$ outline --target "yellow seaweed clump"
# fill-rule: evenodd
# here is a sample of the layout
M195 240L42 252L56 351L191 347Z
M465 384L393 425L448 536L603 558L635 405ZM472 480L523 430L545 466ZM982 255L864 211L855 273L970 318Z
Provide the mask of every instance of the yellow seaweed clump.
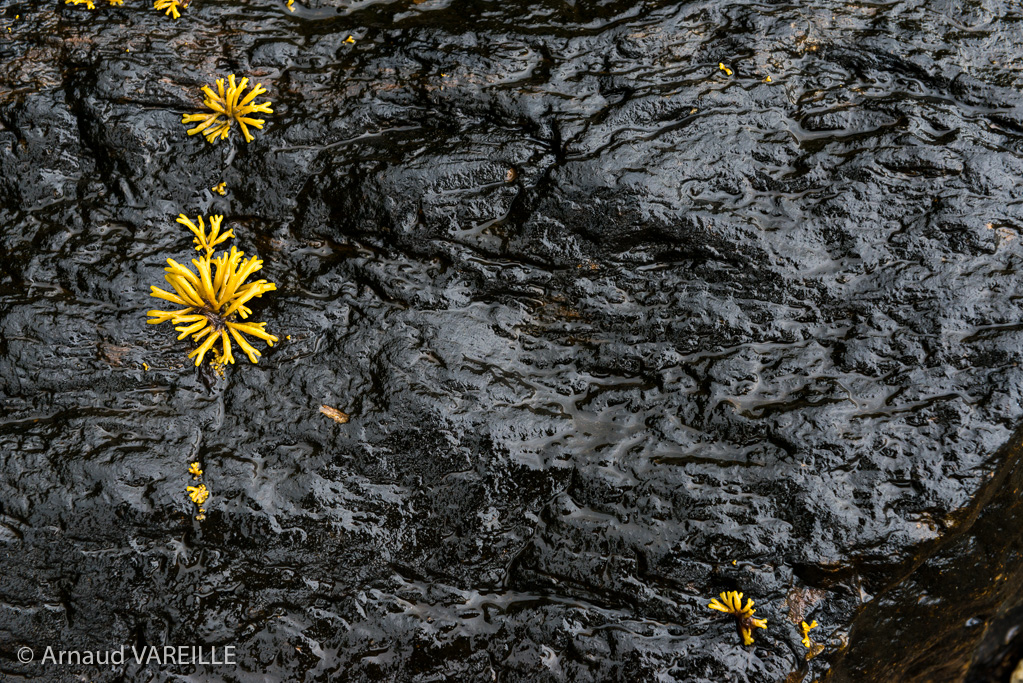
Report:
M201 483L196 486L187 486L186 491L192 501L198 508L198 513L195 518L198 522L205 519L205 509L204 505L210 494L210 490L203 484Z
M85 5L87 9L92 10L96 9L94 0L65 0L65 4L76 6ZM110 6L119 6L123 5L124 0L108 0Z
M169 258L165 278L175 291L171 292L152 286L150 295L184 307L173 311L150 310L148 324L157 324L171 320L179 334L179 340L189 336L200 345L188 355L198 367L212 348L215 354L214 363L217 367L234 362L232 338L254 364L261 354L247 339L246 335L257 337L271 346L279 340L265 331L266 323L240 322L236 318L247 319L252 312L245 304L266 292L276 290L276 284L263 280L246 283L246 279L262 268L262 261L254 256L245 261L244 253L234 247L214 258L215 248L234 235L232 230L221 232L223 215L210 216L209 231L200 215L197 225L181 213L177 220L193 233L197 251L205 252L197 259L192 259L195 271ZM218 341L222 344L219 350L213 348Z
M810 630L818 627L817 621L813 620L809 625L806 621L802 621L800 627L802 634L802 643L807 649L812 649L813 642L808 635Z
M248 114L259 113L273 113L270 101L255 105L254 98L268 91L258 82L245 96L241 95L248 85L249 80L246 76L237 84L233 73L229 78L226 86L223 78L216 79L217 93L208 86L202 86L205 96L204 105L213 113L187 114L183 115L182 124L199 123L187 131L190 136L201 132L211 144L218 139L227 139L232 123L236 121L240 126L246 142L251 142L254 138L247 126L262 129L265 120L252 118Z
M195 517L196 521L201 521L205 519L205 509L204 505L211 494L205 484L200 481L203 474L203 472L198 461L190 463L188 473L192 475L193 480L199 482L194 486L186 486L186 491L189 497L198 508L198 513Z
M210 494L208 489L204 484L200 484L197 486L187 486L186 489L192 501L201 507L208 498Z
M187 8L190 0L155 0L154 8L158 10L166 10L165 13L177 20L180 16L180 9ZM96 10L96 3L101 0L65 0L65 5L80 6L84 5L87 10ZM110 6L122 6L125 0L107 0Z
M154 4L154 9L159 10L164 10L166 15L171 17L176 20L180 17L180 12L179 8L187 8L188 4L188 0L156 0Z
M753 627L767 629L767 619L759 619L752 617L756 610L753 609L754 601L748 598L746 605L742 605L743 593L734 591L720 593L720 598L713 598L707 607L733 616L736 620L737 629L745 645L752 645L754 641L752 631Z

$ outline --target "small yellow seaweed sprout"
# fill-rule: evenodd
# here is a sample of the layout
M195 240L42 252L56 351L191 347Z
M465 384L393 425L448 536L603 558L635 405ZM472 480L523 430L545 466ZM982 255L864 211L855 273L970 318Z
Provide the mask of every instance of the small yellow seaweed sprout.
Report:
M731 615L735 617L738 631L745 645L752 645L754 641L752 634L753 627L767 629L767 619L759 619L752 617L756 610L752 608L755 602L751 599L747 599L746 606L742 605L743 593L734 591L720 593L720 598L713 598L709 604L709 608Z
M154 4L154 9L159 10L165 10L165 14L172 17L174 19L178 19L180 16L180 12L179 8L185 8L189 5L187 1L179 0L156 0Z
M808 635L810 630L819 627L815 619L809 624L803 620L800 627L802 632L802 644L807 648L812 648L813 643Z
M76 6L85 5L87 9L92 10L96 9L94 0L65 0L65 4ZM123 0L107 0L111 6L118 6L123 5Z
M210 495L210 492L204 484L200 484L197 486L188 486L186 489L192 501L201 507Z
M233 121L237 121L247 142L251 142L255 137L249 132L248 125L262 130L265 120L248 117L254 113L273 113L270 101L255 105L254 98L268 91L258 82L247 95L241 96L248 85L248 77L243 78L237 85L233 73L229 78L227 86L222 78L216 79L217 89L216 93L208 86L202 86L205 96L204 105L214 113L187 114L183 115L182 124L200 123L187 131L190 136L201 132L211 144L218 139L227 139Z
M211 494L205 485L200 483L196 486L187 486L186 490L190 498L198 507L198 514L195 519L201 521L205 519L205 509L203 505Z
M210 495L208 488L201 482L194 486L187 486L186 489L190 499L198 506L198 515L194 518L198 521L205 520L205 509L203 505ZM203 472L200 466L199 462L192 462L189 467L188 473L193 475L193 480L198 481L201 479Z
M188 355L199 367L205 355L217 341L221 341L221 351L214 350L216 366L234 362L231 338L240 346L252 363L257 363L260 354L245 337L250 335L264 340L270 347L279 340L265 331L265 323L238 322L236 316L244 320L252 313L245 303L277 288L275 284L264 280L246 283L245 279L262 268L262 261L255 256L243 261L244 253L232 246L230 252L214 257L215 247L234 235L232 230L221 233L222 215L210 216L210 227L208 232L202 217L198 216L198 226L182 214L176 219L195 235L196 250L205 253L192 261L196 272L169 258L165 278L175 291L170 293L153 285L150 295L184 307L173 311L148 310L149 325L171 321L179 333L179 340L191 335L193 341L201 344Z

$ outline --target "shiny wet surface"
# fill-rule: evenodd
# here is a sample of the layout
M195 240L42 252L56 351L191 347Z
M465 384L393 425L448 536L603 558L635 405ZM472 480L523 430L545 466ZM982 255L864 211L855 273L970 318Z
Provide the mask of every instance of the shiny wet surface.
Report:
M767 4L404 2L294 4L194 1L178 21L130 0L121 8L6 3L0 27L0 507L0 673L40 680L82 674L93 680L267 680L813 680L857 647L852 622L929 556L964 532L986 480L1000 480L1017 456L1004 449L1020 419L1023 90L1019 6L1001 2ZM166 258L185 258L191 235L172 221L177 214L220 213L279 288L252 308L283 341L255 367L242 360L222 378L193 368L169 327L144 324ZM117 670L18 664L18 647L80 649L198 642L237 646L238 667ZM200 108L200 87L232 72L264 83L276 112L254 142L209 143L186 135L180 115ZM753 597L770 627L743 649L730 620L705 607L711 596L733 588ZM199 460L212 494L202 523L185 493L188 463ZM805 617L825 652L806 663L797 625ZM1011 590L977 618L985 624L1020 601ZM343 426L318 412L324 403L352 416ZM978 642L967 625L948 638Z

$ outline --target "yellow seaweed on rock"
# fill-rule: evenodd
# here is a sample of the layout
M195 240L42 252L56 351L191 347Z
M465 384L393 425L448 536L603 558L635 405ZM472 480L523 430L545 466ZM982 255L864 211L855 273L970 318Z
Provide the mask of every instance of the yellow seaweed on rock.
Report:
M186 489L192 501L198 505L203 505L209 496L209 491L204 484L200 484L197 486L188 486Z
M262 128L266 121L247 116L254 113L273 113L270 101L255 105L254 98L268 91L258 82L245 96L241 95L248 85L249 80L246 76L237 84L233 73L229 78L226 86L223 78L216 79L217 93L208 86L202 86L205 96L204 105L213 113L187 114L183 115L182 124L199 123L187 131L189 135L202 133L210 143L227 138L233 122L238 122L246 142L251 142L254 138L247 127Z
M198 482L195 486L186 486L186 492L191 500L198 508L198 513L195 517L196 521L201 521L205 519L205 509L203 506L211 494L205 484L199 481L203 474L199 462L192 462L189 467L188 473L192 475L194 480Z
M167 15L177 19L180 17L180 10L185 8L189 5L189 0L155 0L154 8L158 10L164 10ZM101 0L65 0L65 5L82 6L89 10L96 10L96 3ZM123 6L124 0L107 0L110 6Z
M172 17L174 19L178 19L180 16L180 12L179 7L186 7L188 2L182 2L182 0L156 0L154 4L154 9L161 10L165 10L165 14Z
M809 636L809 630L819 627L817 621L813 620L809 625L806 621L802 621L800 628L802 633L802 644L807 648L812 648L812 642Z
M737 620L737 625L744 645L752 645L754 641L752 634L753 627L767 629L767 620L752 617L756 610L753 609L754 601L748 598L744 607L742 603L743 593L734 591L720 593L720 599L714 597L708 605L709 608L731 615Z
M176 220L193 232L196 249L205 253L192 261L195 270L168 258L165 278L174 291L167 291L152 285L150 295L183 307L172 311L150 310L148 324L157 324L168 321L176 325L180 340L190 336L199 346L188 355L199 366L208 352L213 349L215 366L235 362L231 340L238 344L252 363L257 363L260 354L247 339L246 335L263 339L270 347L279 340L265 331L266 323L240 322L236 318L246 319L252 311L244 304L266 292L276 290L276 284L263 280L246 283L246 279L262 268L262 261L254 256L245 260L244 253L232 246L230 251L214 258L215 248L233 235L233 230L221 231L222 216L210 216L209 231L201 215L197 219L198 225L182 214ZM219 350L213 348L218 341L222 344Z
M94 0L65 0L65 4L76 6L85 5L87 9L92 10L96 9ZM114 6L119 6L123 5L124 0L108 0L109 5Z

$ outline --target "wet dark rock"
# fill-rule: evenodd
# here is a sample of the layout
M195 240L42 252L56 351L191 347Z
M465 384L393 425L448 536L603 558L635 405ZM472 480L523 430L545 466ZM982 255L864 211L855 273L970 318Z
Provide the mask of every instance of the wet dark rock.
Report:
M750 681L1003 680L1023 651L1019 566L1020 269L1023 79L1011 66L1019 51L1018 20L1001 4L781 7L712 3L530 3L456 2L295 3L194 2L177 22L129 0L120 9L8 3L0 19L0 340L0 673L39 680L164 680L193 673L207 680L621 680ZM191 237L172 221L180 213L225 213L241 248L264 259L263 275L280 286L254 308L282 342L256 366L241 362L222 378L194 369L172 331L144 323L166 258L187 255ZM208 143L186 134L179 116L201 106L200 86L233 71L268 85L275 113L254 142ZM237 646L238 668L20 664L17 651L200 643ZM705 607L712 595L734 588L753 598L769 627L743 648L731 620ZM188 462L201 461L212 496L201 524L186 494ZM806 619L824 652L806 661L797 623ZM325 403L351 416L342 426L318 412Z

